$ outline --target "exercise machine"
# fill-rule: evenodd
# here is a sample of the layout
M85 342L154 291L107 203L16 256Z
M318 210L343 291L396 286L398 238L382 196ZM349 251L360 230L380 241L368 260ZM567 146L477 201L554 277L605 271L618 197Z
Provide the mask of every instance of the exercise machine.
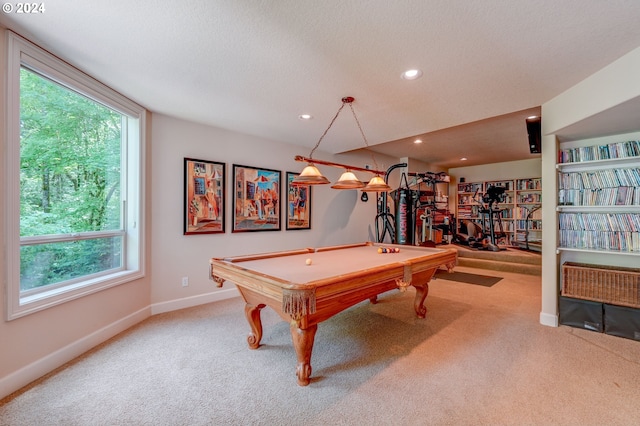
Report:
M505 235L501 219L502 211L497 204L504 202L506 196L504 187L494 186L489 186L479 202L478 199L478 191L474 194L473 198L480 206L479 211L482 225L470 220L462 221L461 226L461 231L455 236L460 243L467 244L471 247L484 250L497 251L503 250L498 246L498 240L505 237ZM488 235L486 230L488 228Z
M377 193L377 213L375 219L376 242L381 243L387 242L390 243L396 243L397 239L396 230L396 218L393 213L391 213L389 196L387 192ZM388 184L388 177L391 172L397 168L407 167L407 163L399 163L389 167L386 172L383 180Z
M502 210L496 205L504 201L506 197L504 187L496 186L489 186L484 196L483 195L484 208L480 209L483 223L488 223L489 231L489 241L483 241L482 248L493 251L500 251L501 249L498 245L498 238L504 238L505 235L501 218L502 214ZM496 225L497 223L499 233L496 232Z

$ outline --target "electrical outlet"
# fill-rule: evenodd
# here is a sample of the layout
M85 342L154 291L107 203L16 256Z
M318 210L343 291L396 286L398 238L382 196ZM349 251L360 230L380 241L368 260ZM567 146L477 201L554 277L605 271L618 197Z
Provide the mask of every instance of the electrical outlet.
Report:
M182 287L187 287L189 284L189 280L188 276L184 276L186 277L182 277Z

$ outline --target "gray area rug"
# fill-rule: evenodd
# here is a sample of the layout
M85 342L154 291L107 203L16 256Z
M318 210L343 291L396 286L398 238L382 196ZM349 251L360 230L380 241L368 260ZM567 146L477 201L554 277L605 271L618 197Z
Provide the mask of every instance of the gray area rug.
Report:
M453 281L470 284L479 285L487 287L491 287L502 279L502 277L497 277L463 272L459 272L455 271L451 273L443 270L437 270L434 278L440 278L446 280Z

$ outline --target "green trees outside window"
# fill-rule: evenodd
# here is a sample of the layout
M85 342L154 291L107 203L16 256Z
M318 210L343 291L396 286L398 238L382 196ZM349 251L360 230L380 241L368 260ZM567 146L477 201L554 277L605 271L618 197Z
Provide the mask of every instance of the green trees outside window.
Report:
M122 134L126 121L122 114L44 77L22 66L20 73L20 291L47 286L122 267L124 229L121 187L122 159Z

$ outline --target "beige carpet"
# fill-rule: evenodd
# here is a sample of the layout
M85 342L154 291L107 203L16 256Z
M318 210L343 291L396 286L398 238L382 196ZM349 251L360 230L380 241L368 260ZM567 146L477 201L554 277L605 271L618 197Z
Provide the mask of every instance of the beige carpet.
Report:
M413 291L384 293L376 305L364 302L319 325L314 348L312 383L306 387L296 385L295 358L288 325L268 309L262 310L265 329L261 348L249 351L245 340L248 329L240 298L153 317L44 378L0 402L0 425L421 425L640 425L640 342L567 327L552 328L539 325L540 277L459 267L460 271L504 277L491 288L439 279L432 281L426 320L417 319L412 309Z

